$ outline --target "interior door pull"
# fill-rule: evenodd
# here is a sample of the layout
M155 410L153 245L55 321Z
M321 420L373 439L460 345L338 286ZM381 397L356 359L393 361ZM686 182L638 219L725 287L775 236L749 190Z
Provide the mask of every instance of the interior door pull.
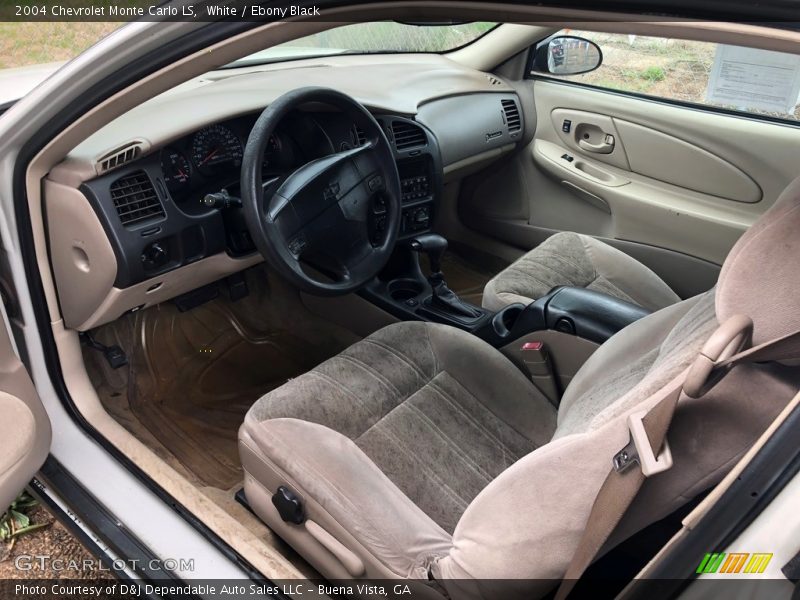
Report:
M615 144L615 137L611 134L606 134L604 138L603 142L595 144L582 139L581 138L578 142L579 147L584 150L590 152L602 154L609 154L614 150Z

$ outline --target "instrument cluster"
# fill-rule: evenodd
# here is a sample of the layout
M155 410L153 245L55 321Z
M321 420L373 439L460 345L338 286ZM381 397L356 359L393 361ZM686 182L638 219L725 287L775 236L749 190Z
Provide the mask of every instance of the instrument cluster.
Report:
M199 207L205 194L229 187L238 186L245 145L251 129L255 122L255 117L247 117L208 126L163 148L160 153L160 162L164 182L173 200L187 208L196 203ZM305 153L300 144L285 129L275 132L270 138L264 154L263 169L265 176L272 176L290 171L306 161Z

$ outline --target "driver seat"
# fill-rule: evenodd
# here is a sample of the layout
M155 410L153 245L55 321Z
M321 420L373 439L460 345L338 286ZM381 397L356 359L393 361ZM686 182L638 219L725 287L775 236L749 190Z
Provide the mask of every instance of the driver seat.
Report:
M577 547L596 496L610 468L612 456L629 442L627 415L646 406L653 395L688 368L718 324L739 313L754 320L753 346L800 329L800 312L795 309L800 282L800 178L735 246L724 266L716 290L662 309L627 327L598 349L570 384L556 409L503 354L470 334L442 325L409 321L389 326L258 400L249 411L239 432L246 498L255 513L327 578L406 579L427 597L499 597L488 581L503 581L502 598L540 598L558 583ZM607 550L717 484L795 394L800 384L798 367L775 362L740 365L701 399L682 398L668 434L675 467L648 479L606 546Z

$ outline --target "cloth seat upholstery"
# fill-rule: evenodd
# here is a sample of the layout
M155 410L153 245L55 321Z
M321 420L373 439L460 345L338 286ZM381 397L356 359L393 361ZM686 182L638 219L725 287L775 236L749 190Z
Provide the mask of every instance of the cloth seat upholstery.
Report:
M482 303L486 309L499 310L510 304L520 302L526 305L546 295L554 288L560 286L582 287L607 294L654 311L681 301L678 295L650 269L630 256L605 243L588 236L571 232L562 232L552 236L523 256L488 282L484 289Z
M684 374L722 318L745 313L754 320L754 345L800 329L795 293L800 281L800 179L787 189L779 202L737 243L724 267L717 290L673 304L634 323L609 340L584 365L565 392L557 411L504 355L470 334L443 325L404 322L381 330L328 361L263 397L251 408L240 431L240 447L245 475L245 492L255 512L330 579L348 575L331 553L310 539L307 526L283 523L268 500L279 485L289 485L305 502L308 516L365 564L355 576L410 578L435 594L438 585L452 598L500 597L486 582L503 580L502 598L532 598L546 594L562 575L578 543L596 495L610 468L611 457L629 441L627 415L653 406L668 383ZM676 466L648 480L612 538L610 546L663 517L718 482L770 424L800 387L800 370L793 364L768 363L739 366L700 400L681 399L669 435ZM748 285L757 267L759 285L771 292L765 297Z

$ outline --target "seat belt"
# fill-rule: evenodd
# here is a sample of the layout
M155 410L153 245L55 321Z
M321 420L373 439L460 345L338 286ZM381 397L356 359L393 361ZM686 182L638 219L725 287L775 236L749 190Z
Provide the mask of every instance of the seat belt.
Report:
M613 466L596 496L585 530L554 599L564 600L582 575L595 559L635 499L646 478L669 469L673 464L666 437L680 398L684 394L692 398L698 398L706 394L737 364L800 359L800 330L747 350L743 350L750 342L753 324L749 318L735 315L721 325L708 340L693 364L658 392L658 397L650 410L631 414L628 419L631 438L630 443L613 457ZM641 468L632 468L636 463Z

